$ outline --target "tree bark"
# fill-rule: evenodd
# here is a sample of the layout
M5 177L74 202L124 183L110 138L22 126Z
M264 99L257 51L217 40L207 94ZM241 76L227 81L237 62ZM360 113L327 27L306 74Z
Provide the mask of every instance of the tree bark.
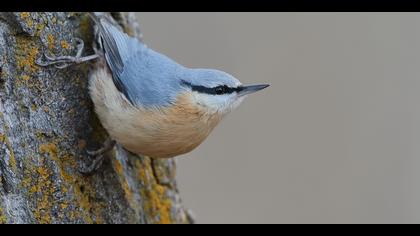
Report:
M93 63L86 63L59 70L54 67L39 67L35 62L45 51L54 55L72 55L76 53L75 36L85 40L85 55L92 54L93 31L90 20L86 13L21 13L0 13L0 216L0 223L191 223L191 219L181 203L175 180L175 163L173 159L159 160L133 155L117 145L112 152L112 157L105 160L103 167L91 176L84 176L78 172L78 166L88 160L86 150L98 148L107 136L95 114L87 90L89 70L93 67ZM112 13L113 17L120 23L128 34L140 37L140 31L133 14L121 13Z

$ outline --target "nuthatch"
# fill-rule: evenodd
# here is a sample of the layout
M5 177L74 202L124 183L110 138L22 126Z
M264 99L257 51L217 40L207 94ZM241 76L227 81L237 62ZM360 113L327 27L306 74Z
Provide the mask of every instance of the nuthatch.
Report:
M45 65L54 64L61 69L72 63L78 63L99 58L98 65L95 70L91 72L89 85L90 93L97 114L102 124L108 132L111 138L133 153L159 158L168 158L189 152L202 143L223 117L239 105L246 96L269 86L265 84L257 85L242 85L239 80L224 72L213 69L194 69L185 67L165 56L149 48L141 41L122 32L112 20L104 15L94 13L92 17L97 27L98 42L100 49L93 55L81 58L82 42L76 57L56 57L46 56L49 62L38 64Z

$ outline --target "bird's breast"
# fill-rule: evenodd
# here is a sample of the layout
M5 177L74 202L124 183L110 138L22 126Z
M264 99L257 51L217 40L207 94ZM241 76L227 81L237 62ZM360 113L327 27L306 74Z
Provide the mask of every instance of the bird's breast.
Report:
M171 157L186 153L192 150L202 143L222 118L222 115L207 112L206 110L194 104L189 94L185 93L178 95L176 101L173 105L164 107L154 108L134 107L115 87L109 73L105 70L99 70L91 75L90 90L92 99L95 105L95 110L99 117L103 125L107 130L111 137L128 150L135 153L149 156L162 158Z
M205 140L216 125L220 121L221 117L217 115L211 115L190 104L187 95L180 95L175 104L171 107L159 109L145 110L140 109L136 113L135 118L131 124L133 133L128 136L122 135L121 140L128 150L145 155L159 157L171 157L189 152L195 148Z

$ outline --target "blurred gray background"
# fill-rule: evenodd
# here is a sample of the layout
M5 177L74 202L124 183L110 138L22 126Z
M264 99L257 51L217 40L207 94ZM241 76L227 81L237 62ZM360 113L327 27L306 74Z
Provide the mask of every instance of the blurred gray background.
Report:
M250 97L235 111L226 118L200 147L187 155L178 157L178 183L185 205L193 210L199 223L420 223L420 14L416 13L137 13L146 43L151 47L173 58L182 64L193 67L210 67L227 71L245 83L270 83L271 87Z

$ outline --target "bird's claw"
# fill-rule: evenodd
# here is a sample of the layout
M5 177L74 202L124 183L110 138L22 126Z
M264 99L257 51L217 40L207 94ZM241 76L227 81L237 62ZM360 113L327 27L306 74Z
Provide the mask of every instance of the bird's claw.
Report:
M88 165L84 163L79 166L79 173L80 173L87 176L87 175L91 175L97 171L102 165L104 160L105 155L98 155L100 156L95 156L94 160L89 164Z
M97 171L102 165L105 158L110 150L115 146L116 142L108 138L104 143L102 147L96 150L87 150L86 152L90 158L91 159L93 159L92 162L87 165L84 162L79 168L79 172L84 175L90 175Z
M71 65L69 62L70 61L68 58L67 61L64 57L66 56L62 56L58 57L51 55L49 55L46 53L43 54L47 61L44 62L43 63L39 57L36 61L36 65L44 67L54 65L54 67L58 68L59 69L63 69ZM72 59L71 61L76 61L76 59ZM70 57L69 55L68 57Z
M77 52L75 56L57 56L45 53L42 55L45 57L47 61L42 62L40 57L36 60L36 64L43 67L50 66L52 65L58 69L63 69L71 65L75 64L79 64L86 61L92 60L97 58L98 56L97 54L89 55L91 56L82 57L83 50L84 48L84 44L83 40L79 38L75 38L75 39L77 46Z

